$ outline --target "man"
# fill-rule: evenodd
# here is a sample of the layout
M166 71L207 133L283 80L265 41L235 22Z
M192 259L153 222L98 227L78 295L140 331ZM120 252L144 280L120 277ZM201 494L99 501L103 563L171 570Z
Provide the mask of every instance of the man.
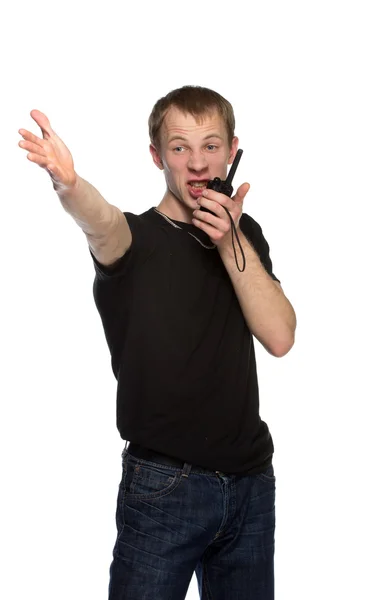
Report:
M218 177L224 180L238 150L238 139L234 134L235 121L231 104L216 92L202 87L185 86L158 100L149 118L150 150L155 165L164 172L167 188L160 204L139 215L121 211L104 200L95 188L76 174L70 152L50 126L48 119L37 110L30 113L42 129L43 140L24 130L19 130L26 141L19 144L32 152L27 157L49 171L62 204L86 234L95 268L94 296L111 354L113 371L117 380L117 426L122 438L131 442L122 453L122 476L118 492L116 518L118 532L110 568L109 599L183 600L195 571L201 599L228 600L272 600L274 596L275 477L272 463L273 445L267 425L260 418L253 334L273 356L284 356L293 345L297 318L272 269L269 248L258 223L242 210L249 183L242 184L232 198L206 187L208 180ZM232 222L245 256L245 270L239 269L234 258ZM239 245L234 239L235 250L240 259Z

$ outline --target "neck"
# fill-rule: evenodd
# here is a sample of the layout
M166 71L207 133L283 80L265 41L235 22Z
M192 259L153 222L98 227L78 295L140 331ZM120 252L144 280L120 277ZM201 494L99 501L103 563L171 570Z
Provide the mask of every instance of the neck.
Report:
M187 206L175 196L171 192L168 188L160 204L155 208L159 211L167 216L171 219L187 223L192 223L192 216L193 210L199 206L190 208Z

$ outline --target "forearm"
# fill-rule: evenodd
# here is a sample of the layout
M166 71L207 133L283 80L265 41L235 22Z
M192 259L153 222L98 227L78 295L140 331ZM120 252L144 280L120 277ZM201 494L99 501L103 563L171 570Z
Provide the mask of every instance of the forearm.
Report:
M257 254L243 233L238 229L238 235L245 257L246 264L244 272L240 272L236 265L232 243L219 248L220 255L231 280L243 314L250 330L269 352L276 356L282 356L287 353L294 343L294 336L296 325L296 316L292 306L282 291L267 272L263 266ZM236 240L234 239L237 258L240 268L242 265L242 256Z
M70 214L85 233L96 238L103 237L109 229L113 221L114 216L113 205L107 202L94 186L84 179L77 175L76 184L70 188L56 189L58 195L62 205L66 212Z

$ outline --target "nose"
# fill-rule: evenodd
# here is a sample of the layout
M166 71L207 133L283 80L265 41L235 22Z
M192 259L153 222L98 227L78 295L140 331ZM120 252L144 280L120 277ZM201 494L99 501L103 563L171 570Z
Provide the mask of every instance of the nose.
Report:
M191 151L187 165L188 168L193 170L196 171L201 171L207 168L207 160L205 156L201 151L197 150L198 151Z

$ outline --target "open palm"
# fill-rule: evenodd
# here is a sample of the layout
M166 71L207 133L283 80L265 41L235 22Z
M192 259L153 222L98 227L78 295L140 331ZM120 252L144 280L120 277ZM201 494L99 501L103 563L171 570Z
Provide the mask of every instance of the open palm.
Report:
M53 182L55 189L69 188L75 185L77 179L72 156L69 150L57 134L52 130L49 120L46 115L38 110L32 110L30 115L39 126L43 135L43 139L24 129L20 129L19 132L24 139L19 142L19 146L28 151L27 158L41 167L46 169L49 173Z

